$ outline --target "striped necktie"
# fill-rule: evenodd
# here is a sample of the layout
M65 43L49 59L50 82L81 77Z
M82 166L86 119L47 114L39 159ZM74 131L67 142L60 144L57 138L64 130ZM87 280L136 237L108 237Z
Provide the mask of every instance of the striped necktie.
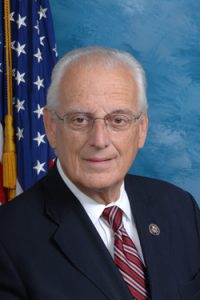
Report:
M141 260L137 250L133 242L128 235L122 223L122 217L123 213L121 209L116 206L112 206L105 209L103 213L103 216L110 225L114 233L114 261L118 268L123 278L127 285L130 292L134 299L139 300L145 300L149 299L147 288L147 284L146 273L145 268Z

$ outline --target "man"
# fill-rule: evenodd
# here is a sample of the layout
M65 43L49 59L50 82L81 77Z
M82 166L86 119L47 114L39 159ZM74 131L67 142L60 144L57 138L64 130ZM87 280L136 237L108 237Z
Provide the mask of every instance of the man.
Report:
M48 92L47 103L44 113L44 122L49 142L56 152L57 160L47 176L30 189L0 209L0 300L89 300L128 300L132 299L175 300L183 299L192 300L200 300L200 215L198 207L190 194L168 183L143 177L127 175L128 170L134 160L139 149L143 147L147 131L148 123L144 73L142 67L131 55L117 50L100 48L84 48L71 52L62 58L53 71L52 82Z

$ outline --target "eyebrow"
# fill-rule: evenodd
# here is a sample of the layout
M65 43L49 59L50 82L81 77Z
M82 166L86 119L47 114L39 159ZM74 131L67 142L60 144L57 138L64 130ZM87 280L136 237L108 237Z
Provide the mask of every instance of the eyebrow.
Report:
M118 110L114 110L107 114L126 114L133 115L133 112L131 110L127 109L116 109Z
M127 109L114 109L116 110L111 110L113 111L106 113L109 114L124 114L133 115L133 112L131 110ZM70 110L64 114L68 114L71 113L69 114L77 113L88 114L92 115L95 113L87 111L78 109L72 109Z

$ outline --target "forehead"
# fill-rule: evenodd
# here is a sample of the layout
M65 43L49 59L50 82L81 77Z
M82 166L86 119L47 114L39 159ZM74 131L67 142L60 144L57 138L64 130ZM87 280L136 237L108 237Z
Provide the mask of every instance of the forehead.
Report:
M92 64L93 63L87 64L81 63L76 63L66 69L65 73L63 76L60 87L60 97L62 106L79 106L79 105L92 107L99 106L107 106L107 107L115 105L121 106L117 108L126 108L136 107L137 95L138 94L136 81L128 66L120 65L108 66L100 63Z

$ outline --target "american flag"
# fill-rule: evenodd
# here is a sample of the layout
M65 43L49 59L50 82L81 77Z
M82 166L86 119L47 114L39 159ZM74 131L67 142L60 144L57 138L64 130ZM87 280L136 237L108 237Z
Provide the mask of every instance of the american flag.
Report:
M12 55L12 74L13 96L13 113L15 136L17 159L17 193L28 188L47 173L49 164L53 159L55 154L48 144L43 125L43 111L46 101L46 95L49 84L52 69L57 60L57 56L51 12L49 4L47 0L10 0L11 43ZM0 3L0 161L2 161L4 122L4 117L7 112L7 100L5 84L6 82L5 43L5 37L3 9L3 3L5 0ZM0 194L0 202L4 202L1 198L3 194ZM2 176L0 176L0 186L2 182ZM1 170L2 165L0 165L0 174Z

